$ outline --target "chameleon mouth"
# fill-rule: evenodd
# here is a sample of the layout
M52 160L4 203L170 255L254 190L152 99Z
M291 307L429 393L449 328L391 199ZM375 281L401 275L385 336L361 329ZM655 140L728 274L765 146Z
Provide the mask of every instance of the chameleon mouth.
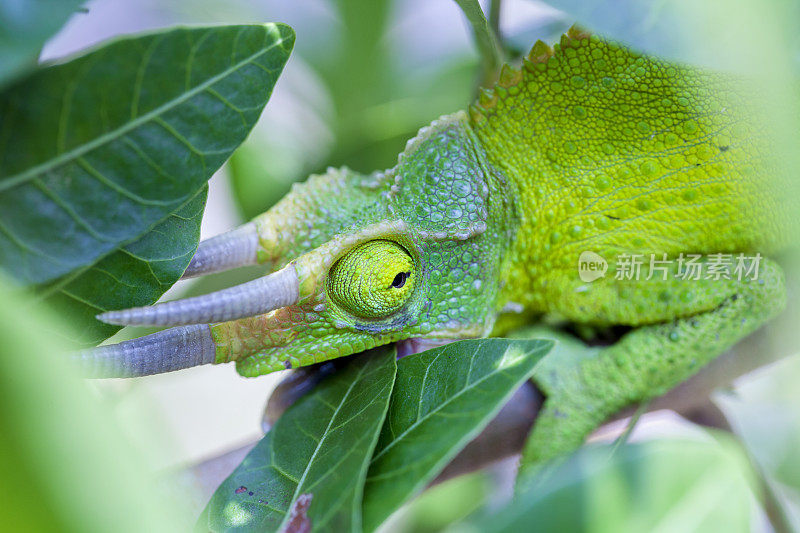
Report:
M418 337L401 340L396 342L397 358L400 358L418 353L453 342L453 339L426 338Z

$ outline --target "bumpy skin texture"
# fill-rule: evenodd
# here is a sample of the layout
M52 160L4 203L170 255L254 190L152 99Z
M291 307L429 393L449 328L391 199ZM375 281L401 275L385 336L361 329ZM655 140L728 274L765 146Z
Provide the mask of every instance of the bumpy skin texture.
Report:
M404 338L453 339L488 335L504 311L554 315L581 324L633 326L633 330L614 345L577 360L554 356L538 381L549 397L524 454L530 465L576 448L590 430L622 406L664 393L775 314L785 303L782 270L768 258L762 262L758 280L678 279L674 270L679 254L746 253L768 255L786 243L793 205L781 198L781 167L771 154L768 130L758 120L757 94L742 80L641 56L621 47L572 29L554 50L538 42L520 70L504 68L496 88L484 92L471 111L439 119L410 141L395 168L368 176L334 168L298 186L273 209L255 220L261 239L260 258L273 269L292 263L300 280L300 302L262 316L212 326L219 362L236 360L239 373L250 376L338 357ZM653 254L673 261L669 278L649 277L646 264L638 280L616 280L613 274L619 254ZM587 284L578 277L578 256L587 250L606 258L611 274ZM413 272L412 284L395 293L389 285L399 272ZM371 245L378 254L396 254L387 260L373 260Z
M525 307L539 312L558 311L575 321L600 321L638 325L685 313L686 306L676 299L631 306L618 292L631 284L604 279L575 294L581 281L575 274L580 252L590 250L609 260L612 272L619 254L666 254L674 260L680 253L754 252L769 253L784 243L786 234L777 209L789 210L779 202L778 162L771 158L767 133L756 120L759 113L751 89L735 78L639 56L625 48L576 32L564 38L556 55L540 42L531 53L539 62L526 62L521 72L506 71L498 87L471 109L475 130L491 162L518 185L522 222L517 244L508 256L504 281L512 294L519 294Z
M503 179L488 169L485 153L477 143L463 112L433 123L412 139L393 170L366 176L347 170L333 170L298 186L274 208L255 220L261 236L262 260L276 269L292 262L301 281L299 303L264 315L215 325L211 329L218 347L217 362L237 361L237 369L242 375L253 376L335 358L398 340L414 337L449 339L485 336L490 332L498 311L500 267L511 234L510 199L503 193L508 187ZM367 243L378 240L391 240L410 253L415 269L412 290L399 310L380 317L369 317L331 296L328 279L345 257ZM398 264L397 272L385 274L388 281L407 267Z

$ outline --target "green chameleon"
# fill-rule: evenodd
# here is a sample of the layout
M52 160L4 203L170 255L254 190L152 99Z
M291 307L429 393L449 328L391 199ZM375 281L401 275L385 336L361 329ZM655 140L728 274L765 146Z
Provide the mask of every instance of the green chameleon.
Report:
M537 380L548 398L524 453L533 464L579 447L587 434L620 408L661 394L678 384L780 311L786 302L783 272L769 256L789 243L786 222L796 210L781 183L782 163L774 157L756 90L741 78L659 61L573 27L553 49L539 41L518 70L505 65L493 90L484 90L470 110L437 119L409 141L395 168L367 175L335 168L296 187L269 211L238 229L201 243L184 278L259 262L273 272L257 280L204 296L99 315L100 320L115 324L177 326L142 338L83 352L79 356L95 376L139 376L202 364L235 362L240 375L253 376L311 364L397 341L401 355L455 340L498 334L507 324L552 317L591 327L625 326L631 328L617 342L569 364L554 365ZM705 268L700 276L688 275L697 266Z

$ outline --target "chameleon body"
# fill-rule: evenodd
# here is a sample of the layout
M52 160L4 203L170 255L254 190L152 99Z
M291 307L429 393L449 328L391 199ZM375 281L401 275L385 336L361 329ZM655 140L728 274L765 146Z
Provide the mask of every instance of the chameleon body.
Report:
M254 220L258 236L258 260L274 270L289 266L298 277L296 302L268 313L211 325L216 363L235 361L240 374L252 376L331 359L395 341L438 342L490 335L500 319L516 314L530 320L546 314L579 324L633 328L616 343L570 363L554 360L538 380L548 399L524 453L532 464L577 448L589 432L621 407L666 392L781 310L786 299L782 271L768 256L786 244L793 205L781 197L780 164L771 154L768 130L761 123L752 87L737 78L657 60L573 28L553 50L539 41L518 70L505 66L495 89L484 91L471 109L437 120L411 140L393 169L368 175L336 168L300 184L270 211ZM757 278L685 279L680 276L682 254L712 255L722 253L761 256ZM645 262L637 279L617 279L613 274L621 257L637 254L667 260L663 278ZM588 250L608 261L609 274L587 283L579 275L579 257Z

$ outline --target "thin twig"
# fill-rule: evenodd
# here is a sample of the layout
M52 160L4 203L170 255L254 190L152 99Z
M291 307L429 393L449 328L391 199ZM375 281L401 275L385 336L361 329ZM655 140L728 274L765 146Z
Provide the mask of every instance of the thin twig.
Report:
M625 430L614 442L610 454L614 455L617 451L619 447L627 442L635 427L641 417L648 409L650 402L645 400L638 405Z

